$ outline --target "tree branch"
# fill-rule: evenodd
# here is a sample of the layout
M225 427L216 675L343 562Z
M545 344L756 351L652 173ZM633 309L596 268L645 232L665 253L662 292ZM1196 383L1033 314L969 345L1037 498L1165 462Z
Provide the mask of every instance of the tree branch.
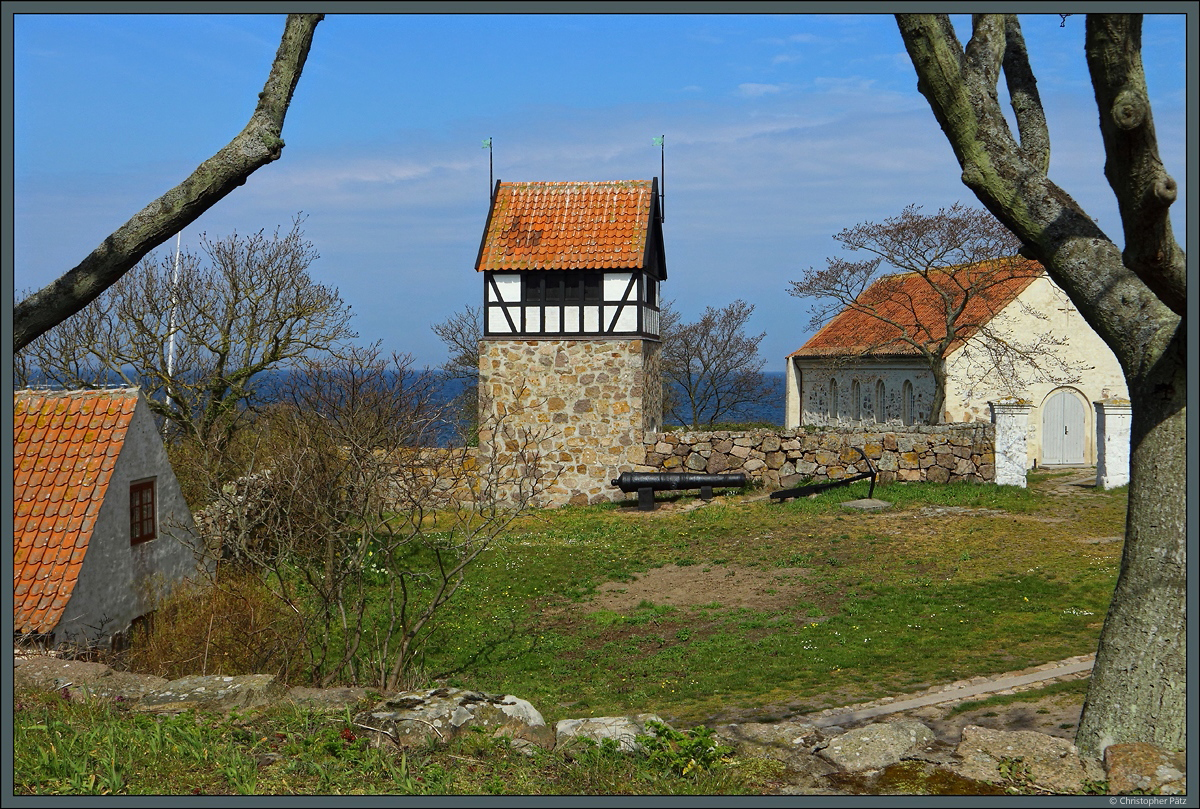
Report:
M243 184L255 170L279 158L284 145L281 135L287 109L309 52L316 25L324 16L320 14L289 15L271 71L249 123L231 142L195 169L187 179L155 200L109 236L77 266L14 308L14 351L19 351L33 340L83 308L134 266L143 256L195 220L235 188Z
M1170 205L1177 199L1177 182L1166 172L1159 157L1141 57L1141 15L1088 15L1086 27L1086 54L1099 111L1100 127L1106 153L1105 175L1118 200L1124 231L1125 247L1122 255L1126 266L1138 275L1173 312L1183 317L1186 306L1186 256L1173 237L1169 215Z
M1021 149L1026 159L1043 174L1048 173L1050 156L1049 134L1043 107L1030 64L1026 47L1016 15L1005 15L1005 47L1003 61L1003 70L1018 128Z

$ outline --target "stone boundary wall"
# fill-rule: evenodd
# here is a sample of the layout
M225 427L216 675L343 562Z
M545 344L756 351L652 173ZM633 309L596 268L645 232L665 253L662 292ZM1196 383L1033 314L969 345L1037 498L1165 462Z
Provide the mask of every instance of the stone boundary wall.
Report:
M840 479L869 471L855 448L861 448L879 471L878 481L993 482L995 478L995 426L988 423L965 423L930 426L910 426L902 432L853 428L839 428L697 432L685 431L650 433L645 438L646 459L637 471L652 472L666 471L712 473L745 472L753 484L776 488L791 485L806 475L817 482Z

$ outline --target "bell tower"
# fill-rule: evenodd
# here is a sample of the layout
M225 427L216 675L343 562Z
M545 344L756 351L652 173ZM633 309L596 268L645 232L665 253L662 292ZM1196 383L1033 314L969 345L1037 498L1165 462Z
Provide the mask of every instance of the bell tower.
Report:
M659 330L660 287L666 276L658 184L656 180L619 182L496 183L476 265L484 280L484 336L480 346L480 416L515 412L531 426L551 426L552 437L543 439L540 449L557 467L558 481L542 497L543 505L596 503L624 497L608 481L644 461L643 435L658 430L663 420Z

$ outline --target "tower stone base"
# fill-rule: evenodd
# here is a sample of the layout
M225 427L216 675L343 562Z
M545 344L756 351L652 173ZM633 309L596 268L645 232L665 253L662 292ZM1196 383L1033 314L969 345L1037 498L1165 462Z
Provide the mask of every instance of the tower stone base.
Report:
M487 339L480 342L480 423L507 417L509 430L515 427L531 438L557 474L557 480L544 491L536 505L590 504L622 499L626 496L609 482L623 472L632 471L645 460L644 434L657 431L662 423L661 345L656 339ZM481 432L480 443L493 440L490 433Z

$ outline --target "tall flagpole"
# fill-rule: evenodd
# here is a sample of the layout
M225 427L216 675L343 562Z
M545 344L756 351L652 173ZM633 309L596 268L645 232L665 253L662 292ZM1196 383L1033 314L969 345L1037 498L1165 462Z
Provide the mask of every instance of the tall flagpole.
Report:
M660 146L660 223L665 221L665 135L654 137L654 143Z
M173 377L173 365L175 342L175 320L178 301L178 288L180 261L180 246L181 232L177 232L177 237L171 288L171 303L168 327L167 384L169 386ZM165 419L163 424L164 436L166 435L169 419ZM169 388L164 390L164 395L169 399Z
M493 161L492 138L488 137L482 141L482 148L486 148L489 152L489 200L492 197L494 185L493 172Z

